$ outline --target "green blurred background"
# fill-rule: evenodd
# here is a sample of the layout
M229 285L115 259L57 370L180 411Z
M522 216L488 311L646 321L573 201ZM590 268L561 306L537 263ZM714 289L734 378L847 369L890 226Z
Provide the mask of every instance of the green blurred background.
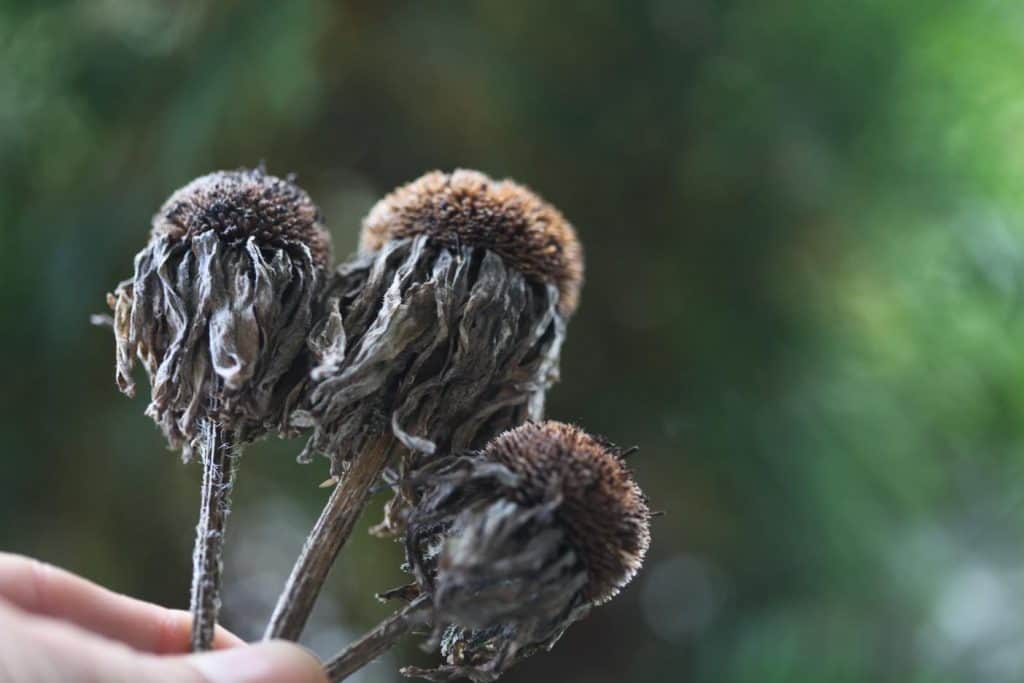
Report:
M142 413L146 401L121 398L113 385L111 335L88 324L145 240L150 216L173 189L210 170L265 162L273 173L293 172L323 207L341 259L354 249L361 215L387 190L432 168L472 167L529 183L575 222L587 250L588 279L548 412L642 449L635 463L640 482L666 516L657 521L647 568L622 596L570 631L553 653L528 661L505 680L591 682L1024 681L1024 347L1024 241L1021 132L1024 122L1024 5L1011 1L692 0L474 3L107 0L0 4L0 547L52 561L119 590L169 605L185 606L200 469L179 464ZM229 537L225 623L244 635L257 635L323 498L327 464L296 465L298 443L266 442L246 452ZM306 641L324 655L387 613L371 594L402 582L398 546L359 534L338 567ZM396 664L430 661L412 645L362 675L363 682L397 681Z

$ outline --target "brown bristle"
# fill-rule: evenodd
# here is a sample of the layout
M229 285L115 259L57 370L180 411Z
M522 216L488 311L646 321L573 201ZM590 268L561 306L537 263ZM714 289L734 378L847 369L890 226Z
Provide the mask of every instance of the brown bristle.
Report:
M484 454L521 476L523 480L516 492L526 501L543 499L552 485L559 486L563 499L557 516L566 529L569 541L580 555L587 569L589 577L584 598L597 604L608 600L630 581L640 568L650 542L650 513L646 500L625 464L612 447L574 426L554 421L528 423L504 433L489 443Z
M388 240L425 234L445 246L469 245L489 248L526 276L557 286L560 296L559 306L563 314L570 315L577 306L583 274L583 254L574 229L559 211L523 186L508 180L496 181L479 172L468 170L457 170L450 174L435 171L397 189L376 204L364 220L361 242L362 249L376 251Z
M189 239L208 231L213 231L226 240L234 242L254 237L261 246L273 247L296 242L304 244L310 249L315 263L322 268L328 267L330 259L330 236L321 221L320 212L307 193L292 182L265 173L260 169L241 169L233 171L219 171L197 178L174 193L153 218L153 235L168 235L173 239Z

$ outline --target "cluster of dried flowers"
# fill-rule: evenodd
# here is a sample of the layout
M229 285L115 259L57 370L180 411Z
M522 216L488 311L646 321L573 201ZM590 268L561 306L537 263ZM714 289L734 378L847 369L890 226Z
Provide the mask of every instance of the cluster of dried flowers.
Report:
M567 322L577 305L582 278L582 252L572 227L557 210L522 186L471 171L428 174L383 198L364 220L361 251L331 272L329 238L314 204L298 186L257 169L210 174L175 192L155 218L151 241L136 259L135 274L110 297L117 348L117 380L123 392L132 393L131 369L137 357L149 376L153 397L148 412L186 460L197 450L205 466L193 581L194 647L208 648L218 611L223 537L239 445L267 435L312 430L301 462L318 452L330 458L334 488L298 559L266 630L266 637L298 640L325 579L375 484L388 483L395 493L376 532L403 539L414 584L389 593L408 604L329 663L332 680L343 680L413 630L426 629L426 646L439 651L445 663L432 670L404 669L405 674L436 680L492 681L521 658L551 647L569 625L612 596L636 574L649 543L649 510L618 449L571 426L542 420L545 392L555 380Z

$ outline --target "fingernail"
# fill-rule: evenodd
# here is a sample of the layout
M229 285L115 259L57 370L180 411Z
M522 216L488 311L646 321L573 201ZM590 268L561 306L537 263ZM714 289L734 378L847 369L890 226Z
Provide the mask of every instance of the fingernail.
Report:
M325 683L326 679L322 666L315 656L297 645L280 641L265 643L190 656L190 663L211 683L280 683L286 681L290 683Z

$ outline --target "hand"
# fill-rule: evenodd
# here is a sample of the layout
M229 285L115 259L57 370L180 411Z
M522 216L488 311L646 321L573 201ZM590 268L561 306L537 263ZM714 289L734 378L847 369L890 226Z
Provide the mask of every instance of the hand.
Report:
M214 644L216 652L188 655L191 621L188 612L167 609L112 592L62 570L22 557L0 553L0 683L327 683L318 660L295 644L276 642L247 645L228 631L218 628Z

